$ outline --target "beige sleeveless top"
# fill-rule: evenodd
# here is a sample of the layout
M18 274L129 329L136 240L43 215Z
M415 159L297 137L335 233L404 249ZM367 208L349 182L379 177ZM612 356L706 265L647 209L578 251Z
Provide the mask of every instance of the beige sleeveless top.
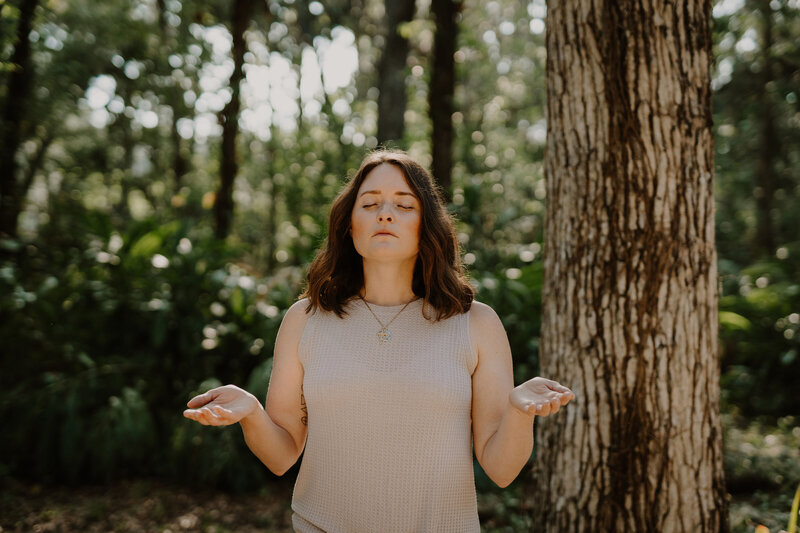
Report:
M296 532L356 533L361 532L479 532L479 525L474 484L471 421L471 377L478 360L469 340L469 312L436 323L423 317L423 299L414 300L389 326L392 338L384 343L376 337L381 325L357 297L346 304L348 315L341 319L332 313L319 310L309 318L299 343L299 356L305 372L303 385L308 412L308 437L293 496L293 524ZM385 325L403 306L370 306ZM427 305L424 312L433 313Z

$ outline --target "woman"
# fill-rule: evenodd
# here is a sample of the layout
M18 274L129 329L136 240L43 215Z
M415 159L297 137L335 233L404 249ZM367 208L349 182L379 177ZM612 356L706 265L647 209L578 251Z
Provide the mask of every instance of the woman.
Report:
M473 300L473 291L463 273L453 223L428 172L401 151L376 151L366 157L359 170L332 204L327 241L309 269L307 291L285 314L276 339L273 368L265 408L254 396L231 384L192 398L184 415L207 426L240 423L248 446L270 470L281 476L305 452L293 495L293 526L298 532L341 531L479 531L472 463L472 450L487 475L502 488L514 480L533 452L533 418L553 414L575 397L569 389L540 376L514 388L511 355L506 333L496 313L488 306Z

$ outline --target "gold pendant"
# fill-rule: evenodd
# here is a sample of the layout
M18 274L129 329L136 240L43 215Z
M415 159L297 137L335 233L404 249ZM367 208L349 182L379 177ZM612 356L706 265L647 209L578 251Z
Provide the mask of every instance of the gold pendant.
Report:
M388 342L391 338L391 333L388 329L384 328L382 328L377 334L377 336L380 342Z

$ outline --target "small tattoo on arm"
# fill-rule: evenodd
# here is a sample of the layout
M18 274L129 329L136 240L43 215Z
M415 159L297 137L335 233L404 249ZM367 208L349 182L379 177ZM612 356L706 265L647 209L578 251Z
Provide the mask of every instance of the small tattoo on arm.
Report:
M303 412L303 416L301 417L301 421L303 425L307 426L308 420L308 413L302 385L301 386L301 399L300 397L301 405L301 411Z

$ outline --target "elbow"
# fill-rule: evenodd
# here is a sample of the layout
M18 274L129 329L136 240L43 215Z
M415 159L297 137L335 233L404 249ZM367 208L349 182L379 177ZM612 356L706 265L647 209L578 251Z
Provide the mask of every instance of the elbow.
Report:
M505 488L511 484L516 478L521 470L521 468L507 468L507 465L499 465L500 467L496 468L491 465L487 465L479 461L482 467L484 472L491 481L501 488Z
M278 476L282 476L293 466L296 461L288 462L290 461L285 461L281 462L276 462L271 464L265 463L267 467L274 475Z
M288 455L278 458L273 458L269 461L259 456L261 460L270 471L277 476L283 476L286 472L292 468L299 458L301 452L298 451Z
M519 475L525 467L528 461L529 454L526 456L522 456L516 460L507 460L499 462L491 462L479 461L487 477L499 487L504 488L508 487Z
M289 469L291 467L289 466L280 465L282 466L278 468L274 467L269 467L268 465L269 470L275 475L279 477L283 476Z
M503 462L499 464L490 464L480 463L484 471L491 481L501 488L505 488L515 481L524 468L527 463L527 458L523 460Z
M511 477L489 476L492 481L500 488L505 488L509 486L514 480L517 476Z

